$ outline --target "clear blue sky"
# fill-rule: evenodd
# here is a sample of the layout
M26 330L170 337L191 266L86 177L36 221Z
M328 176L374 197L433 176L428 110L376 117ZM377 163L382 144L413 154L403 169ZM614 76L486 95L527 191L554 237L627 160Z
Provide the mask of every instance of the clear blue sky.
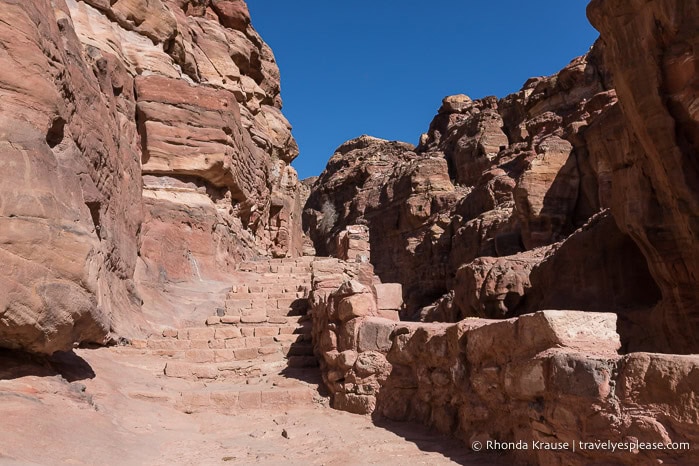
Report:
M336 148L345 141L363 134L416 144L421 133L426 131L444 96L463 92L474 98L495 95L500 97L518 90L529 77L552 74L589 49L598 35L585 17L586 0L434 0L428 1L406 0L247 0L254 26L273 49L281 71L284 113L294 127L293 133L300 147L300 155L293 163L302 178L319 174Z

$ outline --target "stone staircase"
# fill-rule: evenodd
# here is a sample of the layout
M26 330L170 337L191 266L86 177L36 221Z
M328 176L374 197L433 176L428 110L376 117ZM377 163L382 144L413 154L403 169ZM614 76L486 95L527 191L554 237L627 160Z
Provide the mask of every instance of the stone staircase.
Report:
M297 259L271 259L241 263L234 285L227 296L225 308L221 308L199 325L176 329L169 328L144 340L132 340L132 348L164 359L163 376L198 382L193 388L181 390L177 405L186 412L208 409L228 413L243 409L255 409L287 405L304 400L311 401L318 394L319 376L311 339L312 323L306 314L308 297L311 287L311 256Z

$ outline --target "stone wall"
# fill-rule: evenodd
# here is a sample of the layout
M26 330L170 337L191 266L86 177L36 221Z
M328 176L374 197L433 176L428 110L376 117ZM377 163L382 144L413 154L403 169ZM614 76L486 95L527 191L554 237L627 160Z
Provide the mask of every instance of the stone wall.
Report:
M530 449L509 452L528 464L583 465L595 462L619 464L646 464L659 460L699 461L697 446L699 414L699 357L677 356L642 353L619 355L620 339L616 331L616 314L572 311L543 311L507 320L466 319L456 323L431 323L403 322L380 317L367 276L347 271L348 265L338 261L314 274L311 302L314 346L334 409L404 421L418 421L447 434L453 434L470 446L476 441L525 442ZM579 442L601 441L621 442L690 442L693 451L642 450L637 452L615 452L580 448ZM533 450L534 441L570 444L559 451Z
M336 254L337 258L347 261L364 262L369 262L370 258L370 247L369 228L363 225L349 225L337 235L336 242Z

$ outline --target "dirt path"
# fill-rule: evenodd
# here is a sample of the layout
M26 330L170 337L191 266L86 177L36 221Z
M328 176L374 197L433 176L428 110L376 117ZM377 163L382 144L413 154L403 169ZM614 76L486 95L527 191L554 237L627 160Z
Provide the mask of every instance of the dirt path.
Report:
M224 464L307 465L403 465L494 464L494 458L472 456L461 443L427 432L421 427L408 424L388 423L380 427L367 418L337 411L328 407L325 399L317 396L314 401L298 402L275 409L247 409L228 415L202 407L187 415L176 402L182 392L203 388L207 384L162 376L162 358L118 348L103 348L94 350L76 350L76 356L50 368L25 365L11 367L9 358L1 361L0 386L0 464L83 465L220 465Z

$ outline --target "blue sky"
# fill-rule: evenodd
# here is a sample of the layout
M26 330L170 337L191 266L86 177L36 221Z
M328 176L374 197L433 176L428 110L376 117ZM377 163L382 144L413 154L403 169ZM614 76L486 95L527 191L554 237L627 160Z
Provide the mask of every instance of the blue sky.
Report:
M475 99L489 95L503 96L518 90L529 77L552 74L589 49L599 34L589 25L585 15L586 0L534 0L526 2L514 0L487 1L481 0L353 0L247 0L254 26L273 49L281 71L284 113L294 127L293 133L300 147L300 155L293 163L302 178L319 174L336 148L345 141L364 134L416 144L421 133L426 131L444 96L463 92Z

